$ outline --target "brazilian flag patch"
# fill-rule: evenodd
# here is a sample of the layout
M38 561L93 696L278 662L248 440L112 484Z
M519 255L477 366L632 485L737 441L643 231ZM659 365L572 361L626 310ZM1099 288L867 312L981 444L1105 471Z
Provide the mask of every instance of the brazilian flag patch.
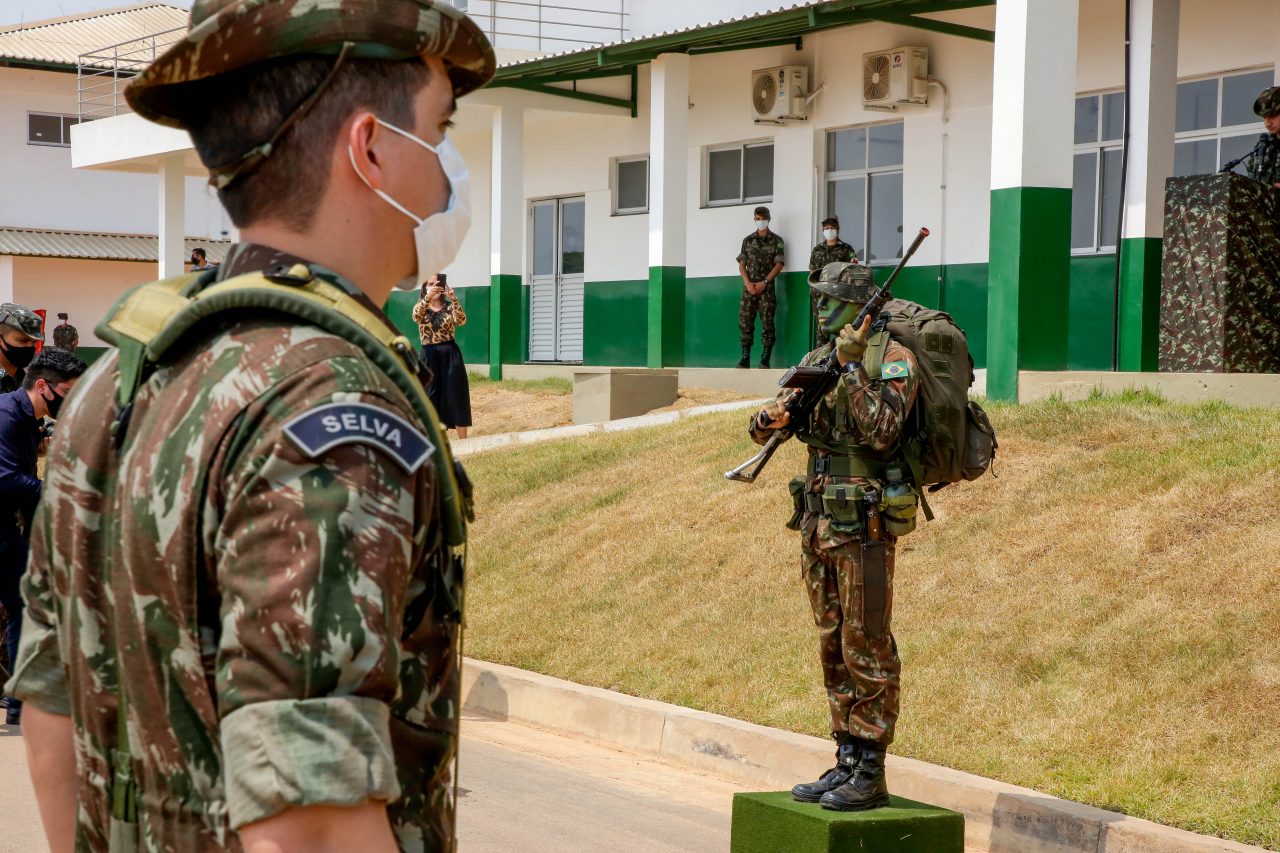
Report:
M882 364L881 371L881 378L884 380L892 380L905 378L910 375L910 368L908 362L904 361L895 361Z

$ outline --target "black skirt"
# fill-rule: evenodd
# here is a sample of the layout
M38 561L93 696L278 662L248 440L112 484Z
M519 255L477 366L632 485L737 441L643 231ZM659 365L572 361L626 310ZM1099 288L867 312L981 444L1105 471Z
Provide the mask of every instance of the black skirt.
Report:
M470 427L472 422L468 380L464 360L456 341L451 340L445 343L422 346L422 358L433 376L427 390L428 396L445 428Z

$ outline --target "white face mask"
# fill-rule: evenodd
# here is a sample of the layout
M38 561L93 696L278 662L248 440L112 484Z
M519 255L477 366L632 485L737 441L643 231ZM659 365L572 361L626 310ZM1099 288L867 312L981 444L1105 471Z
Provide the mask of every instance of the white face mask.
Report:
M380 125L416 143L437 156L451 191L446 209L423 219L414 214L381 190L374 188L356 166L353 149L349 146L349 156L353 169L363 182L382 199L415 222L414 237L418 266L416 278L406 278L396 284L403 289L415 289L432 275L439 273L454 260L469 228L470 221L469 200L469 174L464 161L450 139L446 137L438 146L433 146L414 135L378 118Z
M822 231L822 234L825 240L833 240L837 238L838 234L837 230L828 228Z
M767 219L760 219L754 221L755 226L756 230L761 231L767 230L771 221Z

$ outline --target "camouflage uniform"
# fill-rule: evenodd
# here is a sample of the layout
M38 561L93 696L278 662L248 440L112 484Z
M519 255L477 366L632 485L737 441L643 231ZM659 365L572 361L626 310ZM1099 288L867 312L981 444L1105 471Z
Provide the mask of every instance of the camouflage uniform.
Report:
M30 308L13 303L2 303L0 307L0 325L20 331L36 341L43 341L43 319ZM16 373L12 374L0 367L0 393L9 393L17 390L21 385L25 375L25 367L19 367ZM35 356L34 346L30 351L30 356Z
M772 348L776 341L775 315L777 305L775 283L769 282L760 294L750 294L744 286L741 297L739 319L740 343L745 348L750 348L754 340L756 314L760 316L762 329L761 340L764 347ZM748 278L753 282L764 281L776 264L785 262L785 244L782 238L770 230L762 234L755 232L743 239L740 253L736 260L745 265Z
M895 538L884 531L887 588L883 627L878 639L863 625L863 593L860 528L810 508L801 517L801 578L807 590L819 636L819 656L829 703L831 732L845 733L886 746L892 742L899 708L900 661L890 628ZM811 470L815 459L833 455L827 447L880 462L894 458L909 413L919 391L915 359L908 349L890 340L885 351L882 376L872 380L862 368L846 376L813 412L808 429L796 436L807 444ZM812 508L828 486L843 484L883 489L883 482L870 478L822 474L805 478L804 489ZM802 364L813 366L832 353L830 343L808 354ZM773 431L761 428L753 415L750 430L752 439L763 446ZM885 375L906 373L902 378L884 379Z
M830 263L836 262L849 263L857 263L856 253L852 246L842 241L838 240L835 245L827 245L825 241L818 243L811 251L808 269L812 272L820 270ZM814 343L826 343L826 336L818 329L817 314L817 305L820 294L814 290L810 290L811 304L811 327L815 330Z
M1261 142L1259 147L1248 159L1246 163L1246 172L1248 177L1256 181L1272 186L1280 182L1280 136L1270 134Z
M23 589L28 619L11 691L47 712L72 716L78 775L77 851L106 851L114 828L112 795L136 789L139 840L146 851L240 851L238 828L297 807L385 802L391 828L402 851L452 850L452 773L459 709L460 567L443 543L443 485L430 459L437 454L412 403L362 347L300 319L264 312L207 324L146 375L126 411L115 397L126 366L119 350L102 357L77 385L49 451L45 494L34 521L31 561ZM183 85L282 57L306 54L387 59L443 57L457 97L487 82L494 70L493 48L466 14L432 0L195 0L190 33L134 80L126 94L136 113L176 128L191 93ZM324 279L392 327L358 287L328 270L262 247L240 245L200 285L282 265L293 280ZM263 145L215 173L221 187L249 172L265 155ZM119 782L120 733L136 788Z

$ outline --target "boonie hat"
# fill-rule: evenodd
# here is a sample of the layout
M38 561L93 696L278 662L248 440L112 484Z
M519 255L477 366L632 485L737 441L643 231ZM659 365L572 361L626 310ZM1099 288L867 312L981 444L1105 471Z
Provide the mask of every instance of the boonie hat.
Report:
M1280 86L1273 86L1264 90L1256 100L1254 106L1254 110L1255 114L1263 118L1275 115L1280 114Z
M191 8L189 32L132 81L124 93L132 109L144 118L163 125L182 128L184 85L282 57L308 55L405 61L415 56L442 58L457 98L484 85L493 77L496 57L488 40L472 18L442 0L196 0Z
M0 307L0 325L4 325L22 332L39 342L44 340L42 318L31 309L14 303L2 303Z
M865 304L877 290L870 268L862 265L844 262L833 262L809 274L808 281L811 289L842 301Z

